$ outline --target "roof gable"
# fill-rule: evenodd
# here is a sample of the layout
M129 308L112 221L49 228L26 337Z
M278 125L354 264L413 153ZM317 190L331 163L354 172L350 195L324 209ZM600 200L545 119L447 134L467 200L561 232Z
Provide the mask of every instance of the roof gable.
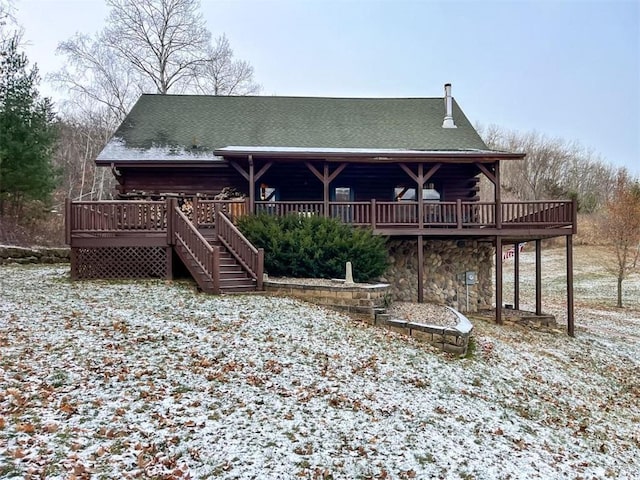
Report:
M446 106L442 98L343 98L259 96L243 97L145 94L141 96L98 158L101 161L147 159L213 158L213 150L231 146L321 148L437 150L487 150L486 146L454 100L453 117L458 128L441 128Z

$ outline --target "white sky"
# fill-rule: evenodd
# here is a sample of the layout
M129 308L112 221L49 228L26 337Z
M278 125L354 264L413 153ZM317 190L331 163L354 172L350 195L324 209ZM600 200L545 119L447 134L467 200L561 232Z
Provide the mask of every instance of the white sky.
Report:
M471 121L525 131L532 130L580 142L614 165L624 165L640 176L640 1L463 2L332 0L202 0L203 12L213 35L227 34L237 57L251 62L265 95L428 97L442 96L442 84L452 82L454 95ZM16 0L19 22L25 27L28 58L37 63L43 75L58 70L63 60L55 55L56 45L76 32L93 33L101 29L108 11L102 0ZM40 90L56 99L61 95L44 84Z

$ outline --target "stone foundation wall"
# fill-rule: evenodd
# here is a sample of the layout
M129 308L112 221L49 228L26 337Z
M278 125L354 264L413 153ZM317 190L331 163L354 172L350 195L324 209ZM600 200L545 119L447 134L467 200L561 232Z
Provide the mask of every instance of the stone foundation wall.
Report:
M15 263L19 264L40 263L69 263L70 259L70 248L48 248L44 247L38 248L28 248L13 246L0 246L0 264L4 264Z
M494 249L492 244L470 240L424 240L424 301L451 306L460 312L474 312L491 306L493 292L492 269L494 258ZM381 280L391 285L391 294L394 301L417 301L418 287L417 240L390 240L388 244L390 259L390 265ZM468 271L475 271L477 276L477 284L469 286L469 308L467 308L467 290L463 274Z
M389 293L390 286L386 284L375 284L371 285L361 284L349 287L339 283L335 286L325 285L312 285L301 283L297 284L293 278L290 282L265 281L264 286L267 293L292 297L338 310L374 318L376 309L383 306Z

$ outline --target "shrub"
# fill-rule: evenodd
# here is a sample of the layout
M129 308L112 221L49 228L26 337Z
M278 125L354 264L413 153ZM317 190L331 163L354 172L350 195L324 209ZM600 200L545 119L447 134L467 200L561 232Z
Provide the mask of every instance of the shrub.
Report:
M382 274L387 266L387 251L384 237L374 235L369 230L351 227L337 220L314 216L308 217L295 214L279 217L267 214L245 216L239 219L238 226L245 236L257 247L265 249L265 270L271 275L280 276L320 278L340 278L344 276L345 263L350 260L353 266L354 280L360 282L370 280Z

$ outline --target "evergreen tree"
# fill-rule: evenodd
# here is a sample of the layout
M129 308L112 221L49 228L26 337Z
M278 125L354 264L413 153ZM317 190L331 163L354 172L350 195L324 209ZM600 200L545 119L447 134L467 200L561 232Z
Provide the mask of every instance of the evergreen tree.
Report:
M40 98L37 88L40 80L35 66L29 70L27 56L18 49L19 37L15 35L0 46L0 214L8 213L19 214L26 202L33 200L48 201L55 187L55 170L51 164L56 140L56 129L52 104L48 98Z

